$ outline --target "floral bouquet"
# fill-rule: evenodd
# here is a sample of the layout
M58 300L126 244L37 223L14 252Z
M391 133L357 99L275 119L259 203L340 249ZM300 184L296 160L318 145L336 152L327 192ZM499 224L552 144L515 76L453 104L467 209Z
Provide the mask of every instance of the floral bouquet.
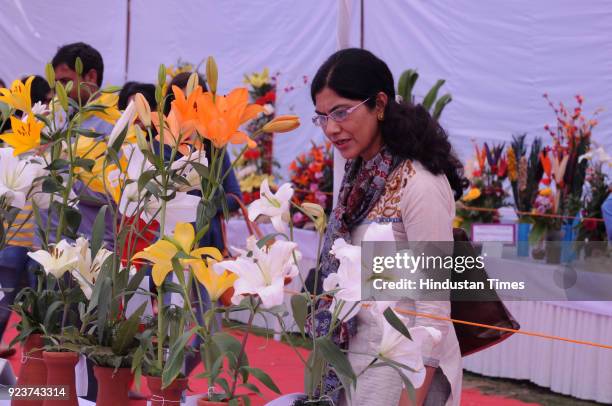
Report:
M457 216L455 220L455 226L462 226L469 234L472 223L499 223L499 215L497 209L505 205L505 200L508 194L502 185L508 174L508 161L503 154L504 144L490 146L485 142L482 148L475 144L476 159L467 160L466 169L466 174L471 184L467 192L461 199L457 206Z
M542 143L539 137L534 138L529 155L527 157L527 149L525 145L526 134L513 136L513 140L508 148L506 153L508 165L508 178L511 184L515 207L519 214L518 216L521 222L526 218L524 212L530 212L535 199L538 194L538 189L540 181L543 175L543 169L539 158L542 147Z
M305 202L314 203L321 205L328 216L331 212L333 203L332 197L333 189L333 159L331 143L327 142L322 145L318 145L313 142L312 147L307 154L302 152L290 165L292 187L295 189L294 202L299 205ZM298 210L294 209L292 219L296 227L312 227L313 225L305 215Z

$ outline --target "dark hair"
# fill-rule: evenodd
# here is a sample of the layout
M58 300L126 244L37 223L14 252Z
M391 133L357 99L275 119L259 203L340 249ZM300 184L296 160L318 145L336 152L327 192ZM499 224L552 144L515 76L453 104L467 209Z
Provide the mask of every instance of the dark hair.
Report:
M125 83L121 90L119 94L118 102L118 106L119 110L125 110L128 104L129 97L139 93L143 94L153 112L157 109L157 102L155 98L155 87L153 84L130 81Z
M6 85L4 81L0 78L0 87L5 88L6 88Z
M70 69L75 70L75 66L76 58L79 57L83 64L83 75L93 69L97 72L97 86L100 87L102 83L104 68L102 56L96 49L89 45L82 42L78 42L76 43L68 44L61 47L58 50L52 61L53 68L55 68L59 65L66 64Z
M393 76L386 63L367 50L350 48L338 51L330 56L318 70L311 84L311 96L314 104L318 93L327 87L343 98L362 101L371 98L365 104L370 109L375 108L376 96L379 92L384 92L389 99L384 112L384 119L380 124L383 143L395 154L401 157L418 161L434 175L445 174L455 194L455 199L459 199L468 183L463 174L463 166L455 154L444 130L421 105L416 105L406 102L398 103L395 99L395 92Z
M51 90L49 85L47 81L43 77L35 74L32 82L30 91L31 103L34 104L37 102L41 102L46 104L50 101L48 97ZM24 76L21 80L24 84L30 76Z
M168 85L166 93L166 97L163 114L166 115L170 112L171 106L171 102L176 98L171 86L176 86L182 89L186 87L190 76L191 76L192 72L182 72L177 74ZM205 79L201 74L198 74L198 84L202 87L203 91L207 91L207 87Z

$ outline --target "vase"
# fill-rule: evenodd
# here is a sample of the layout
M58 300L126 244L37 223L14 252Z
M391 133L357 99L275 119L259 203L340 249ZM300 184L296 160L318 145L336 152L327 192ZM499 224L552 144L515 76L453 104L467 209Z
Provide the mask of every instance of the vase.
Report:
M76 393L75 368L79 359L79 354L75 352L50 352L44 351L43 356L47 370L47 375L46 386L61 386L66 388L66 397L62 398L46 398L43 403L43 406L78 406L78 399Z
M576 236L575 226L577 225L577 219L573 222L567 222L562 225L562 245L561 260L563 263L567 263L571 262L577 258L577 255L574 243Z
M209 401L207 397L204 397L197 400L197 406L227 406L229 402L213 401ZM237 401L238 406L244 406L244 402L243 398L238 398Z
M545 248L546 254L546 263L551 264L561 264L562 242L562 233L560 229L551 229L547 231L546 238L546 244Z
M24 342L22 348L22 353L21 364L17 381L17 387L22 386L45 386L47 379L47 369L42 355L43 351L44 341L42 334L31 334ZM16 406L41 406L44 400L25 400L15 399L11 401L11 405Z
M518 223L517 247L517 256L522 257L529 257L529 235L531 227L531 223Z
M284 395L267 403L265 406L311 406L309 405L318 406L334 406L333 402L327 397L316 400L307 401L307 396L302 393L294 393L290 394Z
M116 370L112 367L106 367L94 366L94 374L98 383L98 388L96 400L96 405L101 406L107 406L128 405L130 401L128 394L133 375L130 368L120 368Z
M181 400L183 391L187 389L188 379L186 378L180 378L176 379L166 388L162 389L162 377L146 376L147 384L151 393L151 406L166 406L169 404L178 404Z

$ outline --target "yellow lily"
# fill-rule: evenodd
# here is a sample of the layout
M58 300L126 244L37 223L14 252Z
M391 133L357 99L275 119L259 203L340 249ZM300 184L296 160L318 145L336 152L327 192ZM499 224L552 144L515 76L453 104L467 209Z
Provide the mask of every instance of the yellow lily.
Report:
M25 84L18 80L13 81L10 89L0 88L0 102L3 102L13 108L19 110L23 111L31 115L31 86L34 76L30 76L26 81Z
M196 278L206 289L212 301L216 301L229 289L232 287L239 276L226 270L223 274L219 275L212 270L212 265L223 259L221 252L217 248L211 247L206 247L192 251L191 255L199 257L205 255L209 257L205 259L187 260Z
M269 70L270 69L266 68L261 72L263 73L254 73L250 75L245 75L245 79L243 83L250 84L254 87L261 87L269 82Z
M119 97L117 93L102 93L98 98L94 100L89 103L91 105L102 105L105 109L101 111L94 111L86 113L83 117L85 120L91 116L95 116L109 123L113 124L120 118L121 114L117 107Z
M44 126L44 124L35 119L34 114L29 114L26 123L13 116L10 117L11 121L12 132L6 134L0 135L0 139L2 140L14 148L13 156L17 156L25 152L32 150L40 145L40 139L41 131Z
M462 199L465 203L466 202L472 201L480 197L481 193L480 189L476 187L472 187L469 191Z
M177 247L171 242L164 240L159 240L152 245L139 252L132 257L132 260L141 259L147 260L153 264L152 273L153 280L156 286L161 286L166 277L173 269L172 260L178 252Z

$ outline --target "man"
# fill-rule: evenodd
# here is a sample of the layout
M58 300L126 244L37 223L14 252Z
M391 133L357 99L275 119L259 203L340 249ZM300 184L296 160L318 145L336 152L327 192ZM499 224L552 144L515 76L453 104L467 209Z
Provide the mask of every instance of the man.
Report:
M70 98L84 105L94 93L98 91L102 83L104 68L103 60L101 54L91 46L82 42L78 42L61 46L51 62L55 73L56 80L65 85L72 81L73 85L69 94ZM79 204L79 210L81 214L81 221L78 232L90 238L92 232L95 219L101 207L108 202L105 195L91 191L81 182L77 182L74 188L74 192L83 197ZM110 134L114 125L92 114L81 123L81 127L102 134ZM113 249L114 237L112 221L112 217L109 210L103 239L107 249ZM83 67L81 75L77 74L75 65L77 57L81 59ZM49 237L49 242L54 242L55 231ZM52 230L57 226L57 219L53 218ZM47 216L43 216L43 225Z

